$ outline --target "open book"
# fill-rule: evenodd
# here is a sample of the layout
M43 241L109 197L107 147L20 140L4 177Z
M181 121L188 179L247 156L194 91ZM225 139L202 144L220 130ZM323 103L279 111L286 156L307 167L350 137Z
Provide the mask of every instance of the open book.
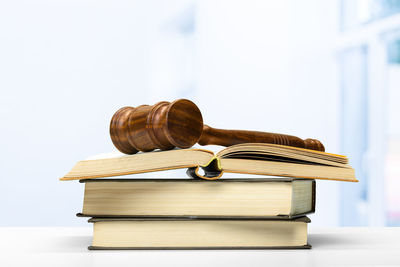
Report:
M61 180L73 180L115 176L183 168L189 168L187 173L193 177L211 180L218 179L224 172L231 173L237 173L292 177L336 180L357 182L354 171L348 164L348 157L317 151L280 145L255 143L247 143L228 147L215 154L211 151L203 149L179 149L167 151L156 151L127 155L121 154L111 157L96 157L78 162ZM204 170L204 174L200 174L199 170L200 166Z

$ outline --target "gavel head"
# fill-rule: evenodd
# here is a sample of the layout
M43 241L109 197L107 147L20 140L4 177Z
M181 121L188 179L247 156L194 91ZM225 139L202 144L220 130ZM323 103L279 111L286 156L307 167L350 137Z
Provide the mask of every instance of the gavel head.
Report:
M126 154L133 154L139 151L151 151L155 149L168 150L175 147L184 148L188 148L194 145L198 141L201 136L203 128L203 122L201 113L198 107L192 101L185 99L181 99L171 102L164 101L151 106L147 105L143 105L136 107L124 107L120 109L113 115L110 125L110 134L113 143L118 150Z

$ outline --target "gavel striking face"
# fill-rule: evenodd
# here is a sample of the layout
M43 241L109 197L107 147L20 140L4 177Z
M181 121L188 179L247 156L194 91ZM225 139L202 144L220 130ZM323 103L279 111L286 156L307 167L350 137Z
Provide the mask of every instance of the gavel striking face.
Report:
M180 99L170 102L163 101L151 106L147 105L143 105L136 107L124 107L120 109L113 115L110 125L110 134L113 143L118 150L126 154L133 154L139 151L151 151L155 149L168 150L176 147L183 148L188 148L197 143L201 145L216 145L229 146L242 143L267 143L291 146L302 148L324 151L324 147L320 141L313 139L309 139L303 140L297 137L289 135L254 131L217 129L204 125L201 113L197 106L189 100L185 99Z

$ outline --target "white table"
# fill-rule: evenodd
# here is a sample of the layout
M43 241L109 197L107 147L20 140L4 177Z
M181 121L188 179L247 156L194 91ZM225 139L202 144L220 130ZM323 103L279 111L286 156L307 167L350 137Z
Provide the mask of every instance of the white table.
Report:
M309 240L313 247L311 250L162 250L134 251L88 251L87 247L91 242L92 228L63 228L59 227L7 228L0 228L0 266L66 266L70 267L79 266L192 266L289 266L373 266L377 265L400 266L400 228L310 228L309 233Z

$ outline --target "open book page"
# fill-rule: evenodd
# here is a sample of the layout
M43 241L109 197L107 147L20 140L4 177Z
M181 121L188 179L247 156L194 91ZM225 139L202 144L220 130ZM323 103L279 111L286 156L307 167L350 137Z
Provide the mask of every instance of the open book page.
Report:
M133 156L131 155L125 154L116 150L111 152L92 155L84 159L85 160L97 160L113 158L117 158L128 157ZM188 149L200 150L205 151L210 153L211 152L215 154L219 151L225 147L215 145L211 145L203 146L197 144L192 147ZM158 149L150 152L139 152L132 155L138 155L151 153L164 152ZM184 150L179 148L175 148L171 150L167 150L169 151Z
M350 168L347 164L348 160L345 156L310 150L271 144L239 144L227 148L217 153L217 156L221 158L251 159L258 160L263 160L287 162L310 164L320 164L332 166Z
M214 156L213 152L200 149L174 149L176 150L164 151L156 151L144 153L139 153L131 155L127 155L115 153L103 155L98 155L87 160L79 161L72 169L69 173L64 176L61 180L68 180L85 179L105 177L125 175L129 174L149 172L182 168L187 168L195 166L201 166L206 165L211 161Z

